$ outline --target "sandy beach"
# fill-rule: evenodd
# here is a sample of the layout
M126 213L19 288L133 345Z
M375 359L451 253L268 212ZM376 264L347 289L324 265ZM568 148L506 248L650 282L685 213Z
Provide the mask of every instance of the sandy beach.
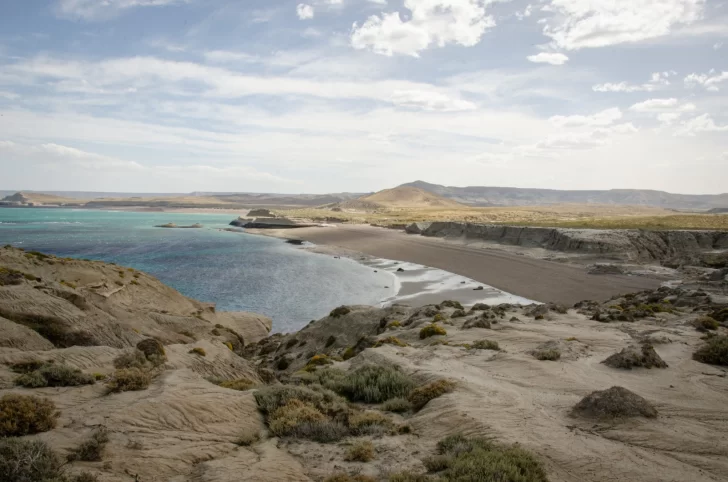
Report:
M312 243L342 248L385 259L398 260L432 267L460 275L509 293L540 302L556 302L570 305L586 299L605 300L618 294L658 288L662 281L646 277L619 275L590 275L582 268L557 262L531 258L516 254L497 250L490 250L411 235L398 231L364 225L339 225L330 227L303 228L292 230L246 230L252 234L260 234L279 237L301 239Z

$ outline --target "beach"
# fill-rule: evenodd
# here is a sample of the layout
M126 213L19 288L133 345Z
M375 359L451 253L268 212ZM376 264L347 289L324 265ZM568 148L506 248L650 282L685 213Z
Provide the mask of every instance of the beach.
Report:
M280 230L246 230L247 233L304 240L313 243L352 251L379 258L402 261L435 268L462 276L517 296L540 302L555 302L570 305L586 299L605 300L618 294L658 288L663 281L649 277L620 275L591 275L582 267L547 260L531 258L514 253L459 244L437 239L409 235L401 231L362 225L338 225L334 226Z

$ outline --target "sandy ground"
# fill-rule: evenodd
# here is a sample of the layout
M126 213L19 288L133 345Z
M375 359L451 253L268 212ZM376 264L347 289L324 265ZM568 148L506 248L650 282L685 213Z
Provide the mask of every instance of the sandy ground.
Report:
M614 295L659 287L661 281L653 278L616 275L590 275L583 268L496 250L490 250L411 235L398 231L362 225L339 225L334 227L303 228L292 230L247 230L248 233L300 239L314 243L334 246L382 258L411 262L452 272L509 293L540 302L557 302L570 305L586 299L605 300Z

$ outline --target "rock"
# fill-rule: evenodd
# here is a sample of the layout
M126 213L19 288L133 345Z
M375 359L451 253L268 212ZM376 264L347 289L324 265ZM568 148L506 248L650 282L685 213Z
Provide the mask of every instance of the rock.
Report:
M152 338L148 338L137 343L136 348L144 353L145 357L149 360L162 360L166 359L166 355L164 347L160 341Z
M607 390L593 392L580 401L571 412L572 416L579 416L588 418L603 419L611 419L627 417L640 417L655 418L657 415L657 410L646 400L642 397L622 387L615 386Z
M588 274L601 275L617 275L624 274L625 272L622 267L612 264L595 264L588 269Z
M403 272L406 271L402 268L399 268L398 267L397 272Z
M483 286L479 286L473 289L475 291L483 291L485 288Z
M457 310L452 313L451 318L460 318L468 316L464 310Z
M455 308L459 310L464 310L464 309L461 303L457 301L449 300L447 300L440 303L440 307L443 308Z
M634 367L655 368L667 368L668 366L655 351L653 346L645 343L641 347L633 346L628 347L619 352L612 355L603 361L602 363L613 368L625 369L630 370Z
M410 225L406 226L405 231L410 234L420 234L424 231L430 227L431 223L411 223Z
M470 311L471 313L477 311L485 311L490 310L490 306L484 303L478 303L474 305L473 305Z
M286 240L286 243L294 245L302 245L304 244L304 240L296 239L290 239Z

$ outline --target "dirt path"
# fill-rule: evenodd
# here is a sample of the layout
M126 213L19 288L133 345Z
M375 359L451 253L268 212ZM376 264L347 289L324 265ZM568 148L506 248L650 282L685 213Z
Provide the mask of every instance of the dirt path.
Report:
M417 263L441 269L465 276L507 292L542 302L558 302L570 305L585 299L604 300L616 294L656 288L661 284L659 280L641 277L606 275L589 275L583 268L502 252L459 245L407 234L402 232L367 226L342 225L329 228L303 228L285 232L285 237L294 237L315 243L336 246L361 252L373 256Z

